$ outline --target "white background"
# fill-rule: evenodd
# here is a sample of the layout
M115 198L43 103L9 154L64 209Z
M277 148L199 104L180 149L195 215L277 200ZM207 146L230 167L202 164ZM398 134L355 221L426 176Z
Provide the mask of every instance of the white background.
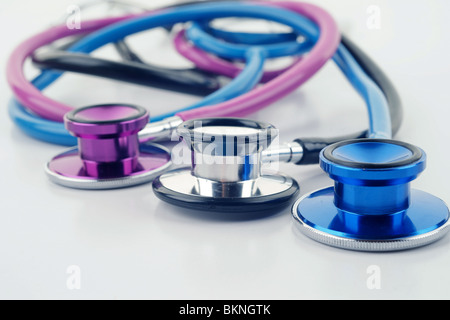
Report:
M289 209L268 218L245 221L232 221L173 207L158 200L153 194L150 184L127 189L97 192L73 190L55 185L48 181L43 171L44 162L65 148L34 140L15 128L7 116L6 107L11 94L6 81L0 81L0 102L4 110L0 121L0 221L0 298L7 299L282 299L449 299L450 237L420 249L394 253L361 253L332 248L313 241L295 231ZM329 11L339 23L341 29L373 57L392 79L401 94L405 110L404 122L397 138L422 147L428 154L428 168L412 185L435 195L450 203L448 151L450 102L448 53L450 49L449 19L450 3L444 0L369 0L314 1ZM281 140L310 136L326 136L356 131L368 126L364 104L331 61L303 87L251 118L269 121L280 129ZM140 104L155 114L186 105L199 98L77 75L66 75L45 93L53 98L75 106L121 101ZM21 41L46 28L65 13L68 6L78 2L55 0L0 0L0 30L2 42L0 53L1 72L4 76L8 55ZM166 34L157 32L143 34L129 40L148 61L164 65L189 65L172 50ZM331 184L331 180L316 166L300 167L284 164L281 169L298 180L301 186L301 195ZM68 277L67 268L72 265L80 266L81 274L81 290L69 290L66 284ZM377 5L381 11L380 29L369 29L366 24L369 17L367 7ZM369 266L379 266L381 285L380 289L368 289ZM95 54L113 57L110 49L104 49ZM151 1L152 5L169 3L169 1Z

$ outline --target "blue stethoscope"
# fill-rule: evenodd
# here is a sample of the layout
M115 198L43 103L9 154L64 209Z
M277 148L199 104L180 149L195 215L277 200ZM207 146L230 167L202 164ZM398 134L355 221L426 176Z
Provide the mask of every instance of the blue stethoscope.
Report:
M448 230L449 211L443 201L425 192L410 189L410 184L425 168L426 156L424 151L410 144L392 140L392 128L387 100L381 89L365 72L346 48L340 45L333 59L366 102L370 121L368 137L337 142L323 148L319 156L320 166L334 182L334 186L304 195L292 205L292 214L296 225L302 233L313 239L326 244L346 249L370 251L388 251L412 248L425 245L440 239ZM234 179L223 181L227 178L220 174L222 167L210 163L199 165L193 162L191 167L163 173L153 181L153 189L158 198L175 205L202 210L220 210L228 213L272 209L285 205L298 194L298 185L293 179L283 175L262 174L260 163L248 161L261 158L267 150L258 146L260 142L254 139L263 134L271 140L275 133L270 125L249 120L208 118L202 119L205 130L195 139L195 120L190 120L177 127L178 134L188 143L194 160L205 156L222 157L235 157L239 164L232 168ZM305 53L318 38L318 29L314 23L286 10L263 6L241 5L246 9L245 17L270 18L289 25L308 39L306 43L284 42L292 35L286 34L264 35L264 39L256 34L250 42L246 34L216 31L230 43L219 41L208 32L208 27L199 23L193 23L185 35L198 47L222 58L243 60L247 62L244 71L227 86L187 109L192 109L230 99L252 89L260 80L265 59ZM177 9L155 16L140 18L120 23L91 34L73 46L69 50L87 53L105 44L151 27L176 23L186 14L211 20L219 16L210 14L212 8L225 14L236 14L227 3L195 6ZM11 117L24 131L41 140L64 145L72 145L76 142L67 132L62 124L42 119L28 111L16 101L12 99L9 110ZM205 155L204 145L213 143L219 150L226 150L223 137L236 139L244 137L248 148ZM32 82L41 91L59 77L60 73L45 71ZM159 121L176 113L168 113L152 119ZM300 158L308 146L299 144ZM242 134L239 128L249 129ZM256 50L253 41L259 41ZM242 4L232 3L234 7Z

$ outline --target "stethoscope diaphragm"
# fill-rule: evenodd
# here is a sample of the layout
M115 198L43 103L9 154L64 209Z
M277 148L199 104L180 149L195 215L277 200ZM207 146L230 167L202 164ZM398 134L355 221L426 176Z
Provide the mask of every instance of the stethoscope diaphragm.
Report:
M51 181L67 187L83 189L109 189L127 187L149 182L171 166L170 151L164 147L154 143L139 143L138 132L145 127L148 122L149 116L146 110L137 106L119 104L121 105L98 105L77 109L65 115L65 124L70 133L78 138L78 147L72 148L52 158L46 165L45 170Z
M292 209L295 224L302 233L317 241L340 248L362 251L394 251L419 247L435 241L444 236L449 229L449 210L442 200L428 193L410 188L410 183L425 169L426 155L422 150L410 144L393 140L381 139L359 139L340 142L325 148L320 154L320 166L335 182L334 187L330 187L307 194L295 202Z
M190 166L162 174L153 181L153 189L157 197L164 201L179 206L198 210L228 212L267 212L282 208L289 204L293 198L298 193L299 187L295 180L287 176L277 173L266 174L262 172L262 154L277 136L277 130L271 125L261 122L251 120L234 118L210 118L188 121L179 126L177 132L189 146L191 154L191 161Z

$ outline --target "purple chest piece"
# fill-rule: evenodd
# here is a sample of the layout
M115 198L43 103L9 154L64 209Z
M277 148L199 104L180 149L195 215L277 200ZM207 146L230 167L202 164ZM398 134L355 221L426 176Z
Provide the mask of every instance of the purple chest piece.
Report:
M85 189L107 189L124 187L148 182L170 166L170 152L159 145L148 143L140 145L138 134L147 124L149 120L149 116L146 110L138 106L117 104L118 105L98 105L76 109L65 115L65 125L69 132L78 138L78 148L71 149L53 158L47 165L47 173L52 181L69 187Z

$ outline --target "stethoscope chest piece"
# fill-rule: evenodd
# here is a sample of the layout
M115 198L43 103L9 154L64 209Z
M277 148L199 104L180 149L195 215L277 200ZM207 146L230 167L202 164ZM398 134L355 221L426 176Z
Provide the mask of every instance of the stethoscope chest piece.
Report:
M425 192L410 188L410 181L414 180L425 168L426 156L422 150L409 144L391 140L369 139L362 139L340 142L325 148L320 155L320 166L335 182L334 186L307 194L295 202L292 211L295 222L301 232L315 240L332 246L359 251L391 251L409 249L425 245L440 239L448 230L449 211L445 203L438 198Z
M191 157L190 167L175 170L162 175L153 181L153 189L157 197L164 201L178 206L205 211L228 212L267 212L281 208L289 203L297 193L299 188L297 182L291 178L280 174L261 174L261 152L266 149L277 135L277 131L271 125L251 120L232 118L210 118L188 121L179 126L177 132L190 147Z
M121 105L99 105L76 109L65 116L65 124L70 133L78 138L78 146L56 156L49 161L46 166L46 172L51 181L67 187L83 189L111 189L131 186L149 182L171 165L169 150L159 145L150 143L139 144L138 132L145 127L149 120L149 116L146 110L137 106L119 104Z

